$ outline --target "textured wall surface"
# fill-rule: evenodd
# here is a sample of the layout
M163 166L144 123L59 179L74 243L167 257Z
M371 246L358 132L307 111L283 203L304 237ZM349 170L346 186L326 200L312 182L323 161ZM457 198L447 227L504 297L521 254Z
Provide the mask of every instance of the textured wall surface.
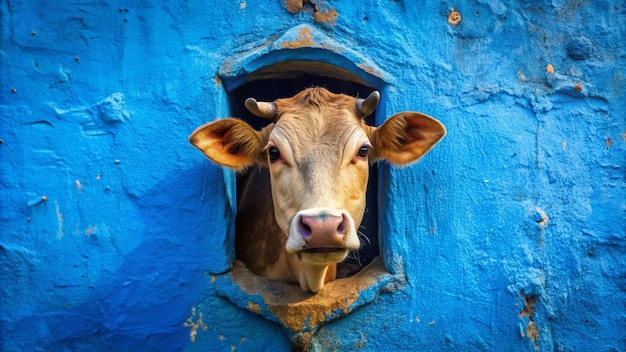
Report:
M214 166L186 142L188 134L202 123L229 115L228 88L264 66L292 59L321 61L349 70L383 94L378 120L404 110L422 111L441 120L448 127L448 136L418 164L404 168L381 166L381 246L388 270L403 277L403 282L346 315L313 330L311 349L344 351L361 350L626 351L626 55L626 7L622 1L500 1L496 0L422 1L314 1L303 6L297 1L170 1L166 2L118 1L1 1L0 6L0 339L1 351L218 351L288 350L292 334L265 316L263 305L240 309L226 297L232 289L222 275L232 268L233 175Z

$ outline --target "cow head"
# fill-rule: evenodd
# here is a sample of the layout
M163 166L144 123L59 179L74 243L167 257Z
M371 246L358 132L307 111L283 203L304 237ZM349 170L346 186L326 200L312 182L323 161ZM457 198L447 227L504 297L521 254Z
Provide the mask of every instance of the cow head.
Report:
M362 119L374 111L378 103L380 93L374 92L366 100L332 93L322 88L309 88L290 98L267 102L258 102L251 98L246 101L246 107L256 115L270 119L274 122L260 131L256 131L245 122L231 118L216 121L200 127L190 137L190 142L217 164L239 170L256 163L269 168L276 221L286 236L285 251L295 259L298 282L303 289L317 292L322 288L328 266L343 261L350 250L357 250L360 245L357 233L364 212L369 163L384 159L396 165L403 165L416 161L432 148L445 134L445 127L437 120L417 112L404 112L394 115L378 128L366 125Z

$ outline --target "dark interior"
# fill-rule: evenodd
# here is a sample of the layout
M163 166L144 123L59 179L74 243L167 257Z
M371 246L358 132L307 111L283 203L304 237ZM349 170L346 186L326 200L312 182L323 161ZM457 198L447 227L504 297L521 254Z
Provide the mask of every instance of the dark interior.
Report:
M259 101L273 101L277 99L290 97L302 90L311 87L318 86L323 87L334 93L341 93L357 97L367 97L374 89L364 84L344 79L340 79L310 72L280 70L275 75L270 71L250 76L251 80L237 87L229 92L229 102L232 116L245 120L257 130L267 125L269 121L251 114L245 107L244 103L247 98L252 97ZM361 249L357 252L351 253L345 261L338 266L338 277L349 277L371 262L373 258L379 255L378 226L378 208L377 195L378 173L377 167L373 164L370 168L370 175L367 192L367 202L365 215L358 231L361 243ZM375 112L365 119L367 124L373 125L376 120ZM323 67L322 71L329 74L344 73L343 71L329 72L327 67ZM245 175L238 175L239 179Z

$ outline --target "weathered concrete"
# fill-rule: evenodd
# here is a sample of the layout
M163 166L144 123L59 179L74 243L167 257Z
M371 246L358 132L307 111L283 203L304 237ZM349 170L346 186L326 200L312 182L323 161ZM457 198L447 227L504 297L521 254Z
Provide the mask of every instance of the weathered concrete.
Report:
M292 340L316 350L367 350L626 351L626 160L625 5L619 1L425 1L292 1L166 2L149 5L134 1L115 1L0 1L0 343L3 351L96 350L134 351L217 350L287 350ZM384 165L379 168L380 250L389 275L351 295L344 307L304 323L301 334L279 325L262 295L251 295L232 280L234 175L208 162L187 143L187 135L200 124L232 114L228 95L251 79L275 77L280 73L267 67L290 60L323 62L310 66L311 74L332 75L380 90L383 98L376 115L378 122L403 109L421 111L442 120L449 132L446 138L417 165L400 169ZM296 70L306 70L307 65L289 64Z

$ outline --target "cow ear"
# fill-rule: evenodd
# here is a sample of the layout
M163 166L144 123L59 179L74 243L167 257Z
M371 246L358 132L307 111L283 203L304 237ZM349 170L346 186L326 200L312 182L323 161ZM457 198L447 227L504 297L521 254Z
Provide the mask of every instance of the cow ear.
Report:
M231 168L239 170L249 166L260 159L264 144L264 132L257 132L249 125L243 121L233 118L229 118L220 120L201 126L190 135L189 142L205 154L211 160L221 165Z
M438 120L423 114L415 112L403 112L395 115L390 118L381 126L373 131L371 141L372 139L374 158L379 158L386 159L390 162L397 165L404 165L416 161L429 151L432 147L442 139L446 133L446 129Z

